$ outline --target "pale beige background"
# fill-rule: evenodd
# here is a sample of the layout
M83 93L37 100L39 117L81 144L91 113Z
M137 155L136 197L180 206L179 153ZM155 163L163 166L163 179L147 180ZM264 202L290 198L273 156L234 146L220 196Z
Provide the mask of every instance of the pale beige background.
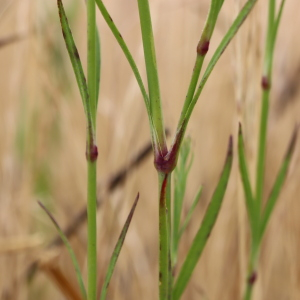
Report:
M59 26L56 1L20 0L0 0L0 40L15 34L21 35L21 40L0 48L0 299L7 300L66 299L48 272L39 271L30 282L23 276L33 259L40 258L45 271L56 266L76 288L75 275L67 253L62 246L50 252L45 250L45 246L55 234L55 229L37 204L37 200L43 201L51 210L60 224L65 226L85 204L86 173L85 158L85 121L80 97ZM258 118L260 103L260 80L267 10L265 1L259 0L255 9L214 70L193 113L187 132L192 138L192 147L195 157L188 183L185 204L187 209L199 185L204 185L203 195L181 244L180 253L185 254L197 229L216 183L224 160L229 134L236 136L238 120L243 122L250 168L254 179ZM136 194L140 191L140 200L111 283L108 299L149 300L157 299L158 245L156 176L151 156L113 193L105 196L98 215L99 249L99 272L102 277L120 230ZM99 177L99 193L102 195L106 180L120 168L126 165L150 138L146 114L141 95L128 64L108 28L99 14L98 18L102 47L102 78L98 113ZM249 235L243 196L235 161L223 206L215 228L185 294L182 299L229 300L240 299L246 274L247 254ZM167 127L174 133L190 78L196 52L196 47L208 9L209 1L183 0L151 0L151 6L165 121ZM253 300L300 300L300 211L298 182L300 177L299 149L297 145L289 174L267 231L261 253L258 279ZM289 0L286 4L279 33L275 55L274 76L269 118L265 196L269 193L293 129L300 117L300 63L299 18L300 4L298 0ZM104 2L128 44L145 80L143 56L136 0L115 0ZM64 2L83 64L86 67L86 12L83 0L66 0ZM208 59L244 1L238 0L226 0L213 37ZM84 225L72 241L85 277L86 275L86 227Z

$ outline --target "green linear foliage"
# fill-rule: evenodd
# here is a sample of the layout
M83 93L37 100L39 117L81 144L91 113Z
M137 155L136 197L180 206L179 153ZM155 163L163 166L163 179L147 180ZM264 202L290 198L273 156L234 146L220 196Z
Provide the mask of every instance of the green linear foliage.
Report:
M298 128L296 128L293 133L292 137L284 158L273 187L270 195L268 199L263 213L262 220L260 228L260 236L262 237L264 233L272 212L278 199L279 195L281 191L286 178L291 159L294 152L297 136Z
M245 153L245 150L243 137L242 128L241 124L239 124L238 143L238 149L239 165L240 173L242 180L243 188L244 190L247 209L248 215L252 230L255 230L256 226L257 220L258 222L257 217L255 209L255 205L254 201L255 201L252 191L248 170Z
M96 144L96 129L97 101L96 97L98 92L99 86L100 70L95 69L100 66L100 47L97 46L95 1L93 0L87 0L87 21L88 19L87 46L88 82L86 82L80 59L68 22L63 5L61 0L57 0L62 30L66 45L71 61L81 95L86 116L87 122L87 134L86 153L88 174L87 177L87 204L88 226L88 253L87 257L88 267L88 300L96 300L97 294L97 229L96 213L97 209L96 205L97 187L97 163L98 150Z
M183 112L179 122L177 131L180 132L185 131L188 121L189 120L195 105L196 104L205 85L211 73L219 59L237 32L240 27L243 23L253 8L257 1L258 0L248 0L225 35L217 48L210 61L204 73L192 100Z
M264 179L264 167L265 161L267 126L267 122L269 106L270 90L272 82L272 69L275 45L278 29L282 14L285 1L286 0L282 0L279 11L277 17L275 11L275 0L269 0L269 11L265 53L263 75L262 82L263 90L261 115L260 130L259 144L258 155L257 170L256 181L256 196L258 204L261 208L262 202L263 189Z
M88 125L92 131L93 129L91 111L89 96L87 85L84 73L82 67L78 51L73 38L72 34L64 8L63 4L61 0L57 0L57 2L62 31L63 35L73 68L76 78L78 87L81 95L83 105L88 121Z
M256 271L258 258L261 244L265 230L287 175L289 165L294 148L296 137L296 129L293 135L287 152L280 169L268 200L264 210L262 206L264 182L266 149L267 131L270 93L272 78L272 71L274 51L278 29L282 14L285 0L282 0L280 6L278 13L276 17L276 0L269 0L269 5L268 24L266 40L264 63L262 75L262 98L258 147L258 154L256 174L256 193L254 197L253 206L250 200L250 191L251 189L248 175L246 174L245 167L246 164L243 149L239 149L240 163L240 168L246 199L246 205L249 217L252 237L251 242L251 249L249 259L248 273L244 298L246 300L250 300L252 296L253 288L257 275Z
M138 4L140 19L140 25L142 34L142 38L144 51L144 55L146 67L148 84L149 95L150 103L150 112L152 117L158 140L154 141L156 150L160 152L161 155L165 155L167 150L166 147L166 141L161 104L160 92L158 74L153 34L149 3L148 0L137 0Z
M108 287L116 264L126 236L128 230L134 213L136 208L139 197L138 193L124 225L115 247L111 258L109 264L105 279L102 287L101 294L99 299L101 300L105 300L106 298Z
M174 171L174 189L173 212L173 216L172 239L172 266L173 268L177 261L177 255L178 247L180 236L180 223L181 219L183 202L186 188L187 180L193 160L193 158L190 153L191 149L191 141L189 138L184 140L180 151L178 163Z
M44 205L44 204L39 201L37 202L40 206L45 212L54 225L58 233L66 247L68 251L74 267L76 272L77 279L83 299L87 299L87 296L85 287L83 281L82 276L78 262L76 258L76 256L67 238L63 232L59 225L53 216L50 212Z
M178 276L173 289L173 300L179 300L186 287L187 284L200 257L216 221L223 199L227 186L230 174L233 158L233 146L232 137L230 137L225 163L222 172L221 176L213 195L210 203L205 214L201 225L189 250Z
M160 258L160 300L166 300L171 298L171 289L172 281L170 253L171 245L171 201L170 194L171 174L175 167L186 128L193 109L212 70L223 52L255 4L256 0L248 0L214 54L199 84L198 82L204 59L209 47L209 42L224 0L211 0L209 15L197 48L197 56L194 71L184 107L180 118L176 136L169 152L167 148L161 104L159 82L149 4L148 0L137 0L138 4L148 84L149 95L146 91L138 69L126 44L101 0L95 0L98 7L124 53L132 69L142 93L148 114L152 143L155 154L155 166L158 170L159 180L159 191L160 199L159 204ZM88 157L91 158L94 142L96 107L95 93L97 95L97 75L95 71L96 50L95 4L94 0L88 0L88 36L89 41L88 60L88 86L90 98L90 114L88 119L91 124L91 133L88 137ZM95 195L96 166L90 158L88 162L88 195L89 203ZM220 208L220 198L224 194L228 179L219 181L212 203L209 207L208 212ZM198 231L200 235L215 222L215 217L208 214L208 219L204 218L203 229ZM179 223L182 204L178 201L176 209L176 232L183 230ZM183 226L187 223L198 200L196 199ZM196 265L195 257L189 256L187 262L193 261ZM183 275L186 270L191 274L192 270L183 269ZM231 167L231 162L228 171L228 178ZM93 234L89 225L89 232ZM205 241L201 243L203 249ZM194 243L191 249L195 249ZM224 180L226 184L224 189Z
M158 142L158 136L151 113L150 108L150 101L143 82L139 71L130 51L129 50L127 45L120 32L116 26L112 18L108 12L102 0L95 0L98 7L103 17L106 22L124 54L132 70L141 91L147 112L149 120L153 149Z
M197 46L197 54L192 76L182 111L180 119L180 123L184 120L186 112L193 98L195 91L199 78L202 67L206 54L208 51L210 42L215 26L220 10L223 4L224 0L218 1L220 0L212 0L211 3L207 19L205 24L204 29L201 35L200 40Z
M179 231L179 239L180 239L185 230L189 224L192 217L194 211L196 207L199 202L202 192L203 189L201 185L197 192L195 197L190 208L182 225Z
M95 0L98 7L104 19L111 30L118 43L124 54L135 76L143 97L148 114L150 114L150 107L149 98L145 88L139 71L133 58L131 53L120 32L116 26L112 18L108 12L102 0Z
M96 123L97 101L96 97L97 91L97 79L96 62L97 56L96 52L97 46L97 41L96 18L96 7L95 0L87 0L87 82L90 100L91 114L92 118L93 126L96 127ZM96 130L96 128L93 129Z
M94 131L92 119L90 102L89 97L88 89L85 76L83 70L78 51L73 38L64 9L63 4L61 0L57 0L61 25L63 36L65 40L66 45L76 78L77 82L80 92L85 112L87 119L89 133L93 136L94 135Z
M96 18L96 7L95 0L87 0L87 83L90 99L91 114L93 129L92 134L88 132L87 139L86 155L87 161L87 168L88 172L87 177L88 184L87 185L87 223L88 231L87 229L88 237L87 249L88 281L88 300L97 300L97 164L98 150L96 144L96 135L97 99L97 86L98 88L96 67L97 65L97 41Z

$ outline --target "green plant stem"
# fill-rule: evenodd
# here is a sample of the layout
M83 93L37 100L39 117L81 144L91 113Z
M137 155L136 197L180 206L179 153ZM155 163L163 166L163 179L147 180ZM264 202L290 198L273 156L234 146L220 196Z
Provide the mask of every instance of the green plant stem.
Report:
M240 12L223 38L208 64L208 65L199 83L197 88L195 90L193 98L189 102L185 102L183 111L182 111L180 119L177 126L177 133L173 142L172 146L180 148L180 146L185 134L186 128L194 108L210 75L216 64L223 53L247 17L253 8L257 1L258 0L248 0L245 4ZM223 1L215 2L214 13L218 13L222 5Z
M96 300L97 294L97 224L96 219L97 207L96 194L97 190L96 186L97 180L97 170L96 166L97 158L97 149L95 141L96 133L96 111L97 101L96 96L97 92L96 58L96 21L95 0L87 0L87 20L88 24L87 41L87 60L88 88L90 104L93 129L92 136L88 132L87 139L87 156L88 178L87 186L88 188L87 210L88 222L88 255L87 259L88 271L88 300Z
M97 241L96 237L97 235L96 212L97 209L96 204L96 180L97 176L96 169L96 161L92 162L93 161L88 161L88 203L87 207L88 225L88 255L87 259L88 267L88 300L95 300L97 296L97 292L96 290L97 284Z
M170 250L170 231L169 214L167 206L167 203L169 203L170 199L166 199L170 197L170 175L158 172L159 190L159 292L160 300L169 300L171 296L171 287L172 279L169 277L173 275L171 273Z
M212 0L211 3L208 15L203 32L202 32L200 40L197 47L197 54L192 76L184 104L180 118L179 123L180 125L184 121L185 115L194 95L199 78L203 64L204 60L209 49L210 40L212 36L218 16L218 15L223 3L223 0L219 1L220 0Z
M260 125L259 141L258 156L257 168L256 185L256 195L255 199L256 203L256 212L259 216L260 215L262 203L263 192L264 178L265 158L266 146L267 126L269 106L269 99L270 93L269 89L263 91L262 102Z
M246 285L246 289L244 297L244 300L249 300L251 299L254 285L257 278L256 268L257 266L257 260L259 249L259 242L253 240L252 243L252 247L250 255L249 263L248 268L248 272Z

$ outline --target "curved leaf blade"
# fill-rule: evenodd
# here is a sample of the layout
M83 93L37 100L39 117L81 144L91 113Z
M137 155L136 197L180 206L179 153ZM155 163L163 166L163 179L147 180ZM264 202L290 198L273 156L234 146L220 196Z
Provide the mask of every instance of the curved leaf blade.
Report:
M255 209L254 199L250 182L249 176L246 159L245 154L245 150L243 136L241 123L239 124L238 143L238 150L239 166L245 197L247 210L249 219L251 226L252 231L254 231L256 227L255 224L257 222L257 218L259 218L259 215L257 216Z
M124 225L116 245L115 247L111 258L109 264L105 279L102 287L101 294L99 299L101 300L105 300L109 284L116 264L126 236L127 232L133 216L139 197L138 193L126 221Z
M202 187L201 185L197 192L192 204L182 225L179 231L179 240L187 227L190 221L194 211L196 207L199 202L202 192Z
M74 267L75 268L77 280L79 284L80 289L83 299L87 299L87 295L85 287L83 281L82 276L78 262L76 258L76 256L67 238L63 232L59 225L53 216L50 212L44 205L44 204L39 201L37 202L40 206L46 213L54 225L66 247L68 251Z
M219 59L241 26L251 11L257 1L258 0L248 0L234 21L222 40L219 45L212 57L206 69L202 78L201 79L196 92L186 112L184 120L188 121L190 117L194 107L197 102L200 95L211 73ZM188 122L182 122L179 127L186 126Z
M85 112L87 118L88 126L90 133L94 133L91 111L90 102L87 84L85 76L83 70L79 54L73 38L72 34L64 8L62 0L57 0L57 2L59 13L62 31L65 42L73 68L77 83L81 96Z
M280 192L285 181L292 156L295 148L297 136L297 129L295 129L293 133L292 137L290 141L289 146L278 174L271 192L265 207L262 220L260 235L262 236L264 233L272 212L278 199Z
M227 186L230 174L232 164L233 156L233 146L232 137L230 137L229 143L228 150L225 163L223 169L219 182L215 190L210 203L208 207L201 225L195 237L180 271L179 275L173 289L173 300L179 300L181 296L184 291L187 284L200 257L205 246L216 221L223 199Z

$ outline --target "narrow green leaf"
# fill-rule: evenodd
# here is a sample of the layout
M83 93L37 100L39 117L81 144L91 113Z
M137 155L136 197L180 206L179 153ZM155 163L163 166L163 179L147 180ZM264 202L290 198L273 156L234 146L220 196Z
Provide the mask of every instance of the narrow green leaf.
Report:
M200 257L205 246L216 221L223 199L226 189L230 174L232 164L233 156L233 146L232 137L230 137L229 145L225 163L219 182L215 190L210 203L208 207L201 225L197 233L189 250L186 258L183 264L176 282L173 289L173 300L179 300L186 287L187 284Z
M87 299L87 296L85 287L83 281L82 276L79 265L74 252L67 238L55 219L47 208L39 201L37 202L40 206L46 213L56 228L70 255L73 265L75 269L77 278L81 292L83 299Z
M126 221L124 225L116 245L111 258L109 264L105 279L102 287L101 294L99 299L101 300L105 300L109 284L116 264L126 236L127 232L133 216L139 197L139 193L134 202Z
M268 25L266 41L266 47L264 61L263 77L262 82L263 91L261 104L262 106L261 110L260 129L259 135L258 154L257 166L256 183L256 194L257 210L261 211L262 203L264 180L265 159L266 151L267 127L268 114L269 108L270 90L272 83L272 70L274 51L278 28L282 13L284 4L284 1L282 1L277 19L275 20L275 0L269 0L269 10Z
M195 105L196 104L203 89L210 75L216 64L228 45L231 41L244 21L251 11L257 1L258 0L248 0L234 21L222 40L212 57L199 84L196 92L186 111L185 116L182 118L180 120L177 131L180 131L183 127L183 131L184 131Z
M279 10L277 17L277 18L274 19L274 24L272 28L272 34L270 38L271 39L270 44L271 42L271 48L270 53L267 54L270 56L271 63L272 63L274 52L275 45L277 36L278 30L282 15L285 2L285 0L282 0L280 5Z
M179 239L180 239L182 235L189 223L191 219L193 213L196 207L199 202L202 192L202 185L197 192L197 193L189 210L185 219L185 220L182 225L179 231Z
M271 192L265 207L262 219L260 235L262 237L264 233L272 212L274 208L281 190L286 178L291 159L292 156L295 148L297 136L297 129L294 130L294 131L288 148L282 164L278 174Z
M180 150L178 163L174 171L174 188L173 215L172 238L172 268L176 265L177 261L177 257L178 247L180 236L179 236L181 216L182 214L182 209L186 186L188 175L192 164L193 158L190 154L191 140L187 138L188 139L184 139L183 143Z
M255 213L255 210L254 199L251 187L248 170L245 155L245 151L243 137L242 128L240 123L239 126L238 143L238 147L239 167L244 191L245 195L246 205L249 219L252 231L254 232L256 227L256 225L255 225L259 219L260 216Z
M276 20L275 18L274 33L274 39L276 39L277 34L279 25L281 20L282 15L284 6L286 1L284 0L282 0L280 5L278 14Z
M64 9L63 4L61 0L57 0L62 31L63 35L72 65L80 92L85 112L87 117L88 127L90 133L94 134L93 122L92 121L91 110L88 90L85 76L83 70L78 51L73 38Z
M132 55L129 50L127 45L124 40L121 34L107 10L104 4L101 0L96 0L96 3L104 19L115 37L127 60L136 78L137 82L139 86L148 112L150 113L149 106L149 98L143 83L140 73L132 56Z
M101 65L101 50L100 37L98 28L96 28L96 65L96 108L98 107L99 95L100 87L100 83Z
M104 19L111 30L124 54L133 72L138 84L143 97L147 112L149 120L152 142L153 146L158 143L159 137L158 139L158 134L154 125L154 122L151 114L149 97L147 93L139 71L133 58L121 34L107 10L104 4L101 0L96 0L96 3Z
M87 83L89 95L90 104L92 121L95 131L96 129L96 122L97 110L96 106L97 102L96 96L97 92L96 88L97 86L96 80L97 82L96 73L97 75L96 66L96 34L97 36L96 29L96 7L95 0L86 0L87 8ZM88 292L89 296L94 298L89 300L95 300L96 294L95 287L93 287L93 292ZM92 284L95 286L95 283Z
M197 85L202 68L204 60L209 49L210 41L214 31L215 26L219 13L224 1L222 0L213 0L211 2L208 14L205 25L200 38L199 42L197 46L197 54L195 63L191 79L185 100L182 110L179 122L182 123L186 115L187 110L193 98Z
M152 26L149 3L148 0L138 0L138 6L140 18L140 22L144 52L145 61L147 76L149 93L150 103L150 110L154 125L154 127L157 133L156 149L164 156L166 149L166 142L162 111L161 106L161 102L159 82L157 66L153 33Z

